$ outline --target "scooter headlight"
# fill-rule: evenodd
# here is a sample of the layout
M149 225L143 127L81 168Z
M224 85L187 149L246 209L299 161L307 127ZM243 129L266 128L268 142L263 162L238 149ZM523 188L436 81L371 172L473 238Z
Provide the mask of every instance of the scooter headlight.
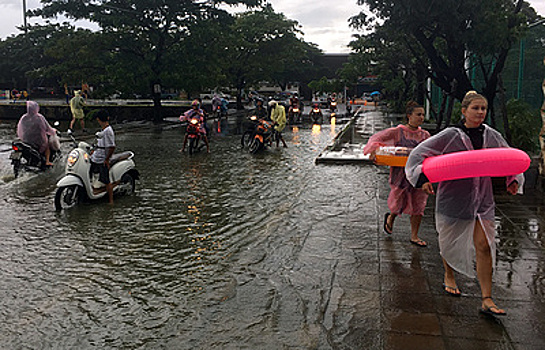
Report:
M75 151L77 150L72 150L74 151L71 151L67 159L67 164L70 168L71 167L78 161L79 157L79 152Z

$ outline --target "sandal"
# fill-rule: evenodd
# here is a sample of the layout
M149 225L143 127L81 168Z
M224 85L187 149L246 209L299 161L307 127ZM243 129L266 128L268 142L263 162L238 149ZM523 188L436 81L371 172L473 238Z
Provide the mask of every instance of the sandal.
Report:
M414 240L413 241L411 238L410 243L415 245L419 247L427 247L427 243L424 241L420 239Z
M493 305L486 307L481 306L479 312L485 315L492 316L506 316L506 312L498 312L500 309L501 308L497 307L490 296L486 296L488 297L482 297L482 300L488 299L492 300L493 304ZM498 311L494 311L491 309L495 309L498 310Z
M449 295L456 297L460 297L461 296L461 292L458 287L453 287L449 286L444 283L443 282L443 287L445 292ZM453 292L452 292L447 289L453 290Z
M392 228L389 224L388 226L388 219L390 215L390 213L386 213L384 219L384 226L383 224L384 231L386 234L391 235L392 233Z

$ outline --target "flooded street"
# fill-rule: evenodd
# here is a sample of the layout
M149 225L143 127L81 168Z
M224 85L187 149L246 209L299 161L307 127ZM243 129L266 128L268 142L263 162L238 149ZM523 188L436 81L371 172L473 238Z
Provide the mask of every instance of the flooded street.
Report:
M135 196L117 198L112 208L103 201L81 204L73 209L57 213L53 205L56 181L62 176L64 164L57 164L50 174L28 175L12 181L7 152L0 153L2 174L0 206L1 250L0 342L3 348L15 348L22 344L29 348L83 348L90 347L141 348L170 348L221 347L239 342L252 347L275 348L279 345L313 347L323 330L313 328L316 321L324 317L323 305L308 305L303 302L305 294L322 293L330 281L331 263L326 256L337 248L322 223L334 221L342 226L351 209L350 195L338 189L349 184L360 186L357 180L365 177L365 168L314 166L314 159L336 133L329 124L320 129L300 128L284 133L289 149L273 148L255 156L241 150L239 136L213 136L211 144L212 154L179 154L182 138L180 129L131 132L117 135L118 150L132 150L141 176ZM334 213L322 205L332 201L345 203ZM320 232L314 245L304 244L311 232ZM3 128L2 144L10 143L8 128ZM65 153L71 148L66 142L62 147Z
M147 126L131 130L115 125L118 151L133 150L140 175L135 195L117 198L111 207L103 200L82 204L60 213L54 210L55 183L63 176L64 161L46 174L13 177L8 157L15 124L4 123L0 125L0 349L431 349L542 349L545 345L544 199L529 190L529 196L497 195L498 256L493 295L510 313L502 320L489 320L478 314L481 297L477 281L460 275L456 281L464 294L460 299L446 295L442 287L443 271L434 224L434 200L429 200L422 223L420 236L430 244L426 249L409 244L409 217L398 217L392 236L383 234L382 224L388 193L388 168L370 165L315 165L314 160L344 125L291 128L284 133L289 148L272 148L255 156L241 149L239 136L224 134L211 136L211 154L181 155L182 129ZM368 111L361 120L377 129L385 127L383 114ZM63 143L64 157L72 147Z

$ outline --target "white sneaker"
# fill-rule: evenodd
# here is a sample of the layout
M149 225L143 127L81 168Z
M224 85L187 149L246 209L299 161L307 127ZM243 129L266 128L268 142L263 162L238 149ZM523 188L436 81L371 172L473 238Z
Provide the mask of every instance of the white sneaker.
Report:
M68 134L72 134L72 131L69 127L67 131Z

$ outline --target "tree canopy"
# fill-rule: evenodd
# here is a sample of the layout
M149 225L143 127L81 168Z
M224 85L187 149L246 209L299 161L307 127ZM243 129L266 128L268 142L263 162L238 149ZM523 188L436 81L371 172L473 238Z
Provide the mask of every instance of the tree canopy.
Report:
M492 105L497 90L499 75L503 70L508 51L521 35L527 23L535 17L535 11L522 0L473 0L463 1L453 0L433 1L411 0L358 0L358 4L368 6L371 12L362 12L351 19L351 25L360 29L371 30L370 34L361 36L371 42L374 58L386 64L380 57L386 50L390 49L389 60L395 55L394 50L398 50L396 62L404 60L405 72L411 71L420 76L430 77L441 90L460 101L468 90L478 90L484 94ZM412 70L407 66L409 60Z

